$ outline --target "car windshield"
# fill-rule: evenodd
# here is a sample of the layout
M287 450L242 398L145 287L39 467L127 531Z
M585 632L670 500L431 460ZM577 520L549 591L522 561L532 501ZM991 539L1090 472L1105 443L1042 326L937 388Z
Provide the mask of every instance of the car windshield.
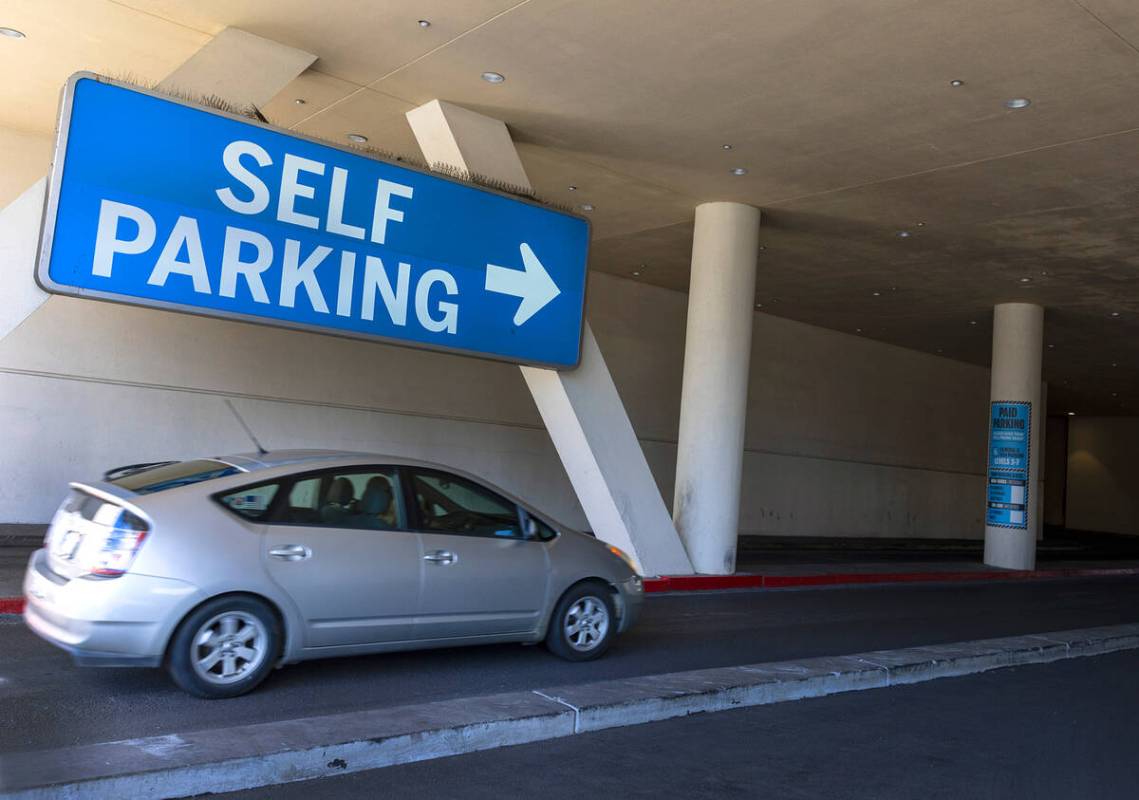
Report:
M114 485L139 494L148 494L236 474L241 470L223 462L207 459L170 463L130 473L120 478L109 481Z

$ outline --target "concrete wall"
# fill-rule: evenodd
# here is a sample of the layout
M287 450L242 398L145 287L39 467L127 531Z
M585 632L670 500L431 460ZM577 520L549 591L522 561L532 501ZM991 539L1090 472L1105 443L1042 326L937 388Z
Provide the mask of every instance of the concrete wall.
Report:
M4 208L18 196L29 186L46 174L50 166L55 137L0 127L0 153L2 157L3 168L0 172L0 209Z
M108 466L145 460L247 450L250 446L221 400L233 396L260 437L271 447L333 446L423 457L470 469L532 500L568 523L585 525L580 509L518 371L513 366L356 341L54 296L0 340L0 522L46 521L72 478L97 475ZM770 534L958 537L981 536L988 377L983 369L761 314L755 320L741 532ZM589 317L664 496L671 499L683 353L685 295L599 274L591 281ZM12 297L30 282L31 264L13 256L0 263L0 292Z
M1139 535L1139 417L1072 417L1069 422L1069 438L1066 519L1067 526L1073 529Z

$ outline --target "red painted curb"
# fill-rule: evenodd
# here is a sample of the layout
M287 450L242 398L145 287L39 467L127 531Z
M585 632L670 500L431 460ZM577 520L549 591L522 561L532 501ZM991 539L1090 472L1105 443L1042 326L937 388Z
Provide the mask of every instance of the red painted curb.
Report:
M774 588L926 582L1008 581L1054 578L1139 576L1139 567L1122 568L1074 568L1025 571L957 571L890 573L832 573L805 575L765 575L757 574L665 576L644 579L644 588L647 593L725 590L747 588Z

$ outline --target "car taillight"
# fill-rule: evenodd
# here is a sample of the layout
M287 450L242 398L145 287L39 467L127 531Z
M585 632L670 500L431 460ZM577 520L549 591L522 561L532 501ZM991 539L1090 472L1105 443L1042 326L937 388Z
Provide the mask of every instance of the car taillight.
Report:
M144 520L127 510L122 510L117 519L92 541L84 543L81 548L82 565L90 574L102 577L118 577L127 571L149 533L149 526Z

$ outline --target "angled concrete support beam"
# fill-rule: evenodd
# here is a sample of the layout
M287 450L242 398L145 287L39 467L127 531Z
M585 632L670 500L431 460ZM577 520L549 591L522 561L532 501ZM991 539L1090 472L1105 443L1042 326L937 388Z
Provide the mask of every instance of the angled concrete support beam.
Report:
M193 96L216 96L236 107L262 106L315 61L316 56L234 28L227 28L160 83L158 87ZM4 297L4 306L0 311L0 341L40 308L51 297L34 283L34 272L46 183L46 177L34 184L12 203L0 212L0 231L4 238L0 246L0 296Z
M636 560L643 574L688 574L693 571L595 339L587 323L584 334L581 365L571 372L522 367L522 373L592 528L599 538L621 548ZM407 112L407 118L428 163L444 164L530 190L530 184L504 122L437 100Z

